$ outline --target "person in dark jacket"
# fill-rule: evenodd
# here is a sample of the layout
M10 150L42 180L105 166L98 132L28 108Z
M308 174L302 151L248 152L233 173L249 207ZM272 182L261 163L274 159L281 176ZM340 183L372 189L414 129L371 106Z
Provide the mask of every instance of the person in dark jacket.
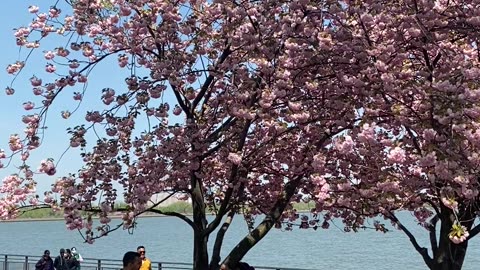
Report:
M71 250L70 249L66 249L66 255L65 259L66 259L67 268L70 270L77 270L79 266L79 262L76 259L72 254Z
M255 270L255 268L251 266L247 263L243 262L239 262L238 267L237 265L237 269L242 270Z
M255 268L251 266L247 263L243 262L239 262L233 269L234 270L255 270ZM223 270L230 270L231 268L224 264L222 264L220 269Z
M35 270L54 270L53 261L51 257L50 256L50 252L49 250L45 250L43 255L40 259L36 264L35 266Z
M61 248L60 251L60 255L55 258L54 262L54 266L56 270L69 270L66 262L66 258L65 249Z

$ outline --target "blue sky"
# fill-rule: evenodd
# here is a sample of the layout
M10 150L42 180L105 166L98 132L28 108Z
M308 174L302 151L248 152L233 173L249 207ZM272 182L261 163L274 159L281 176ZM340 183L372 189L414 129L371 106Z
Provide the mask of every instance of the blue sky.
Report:
M45 64L40 61L31 65L31 67L20 74L13 86L16 90L16 94L8 97L3 89L11 84L13 76L7 74L5 69L9 64L13 63L17 60L23 60L24 54L19 52L19 48L15 45L15 39L13 35L15 28L26 25L31 21L32 15L27 12L28 6L36 2L48 2L46 1L35 1L17 0L15 1L7 1L2 5L4 13L0 18L0 34L2 37L2 56L0 59L0 65L2 68L0 74L1 89L0 94L0 148L8 149L8 139L10 135L15 133L22 134L24 126L20 117L26 113L22 108L22 104L32 96L28 79L32 74L32 69L41 68ZM52 143L53 141L62 142L65 136L61 136L58 132L50 132L52 135L45 143L48 149L53 153L57 152ZM8 168L0 170L0 179L2 179L7 175L19 171L14 167L20 165L19 159L14 159ZM37 177L39 184L39 190L44 190L48 189L53 180L43 176ZM32 153L33 166L38 166L38 163L41 159L42 153ZM46 154L43 149L39 151Z
M9 151L8 142L10 134L19 134L23 135L24 125L21 121L22 115L34 113L25 111L21 105L28 100L40 105L41 100L33 95L29 79L34 75L43 79L43 84L58 77L52 75L48 77L44 69L47 62L43 56L45 50L52 50L58 46L68 47L67 40L56 35L49 35L46 39L42 40L40 48L35 50L26 62L26 66L12 84L13 76L6 73L6 67L18 60L23 61L29 52L24 48L19 52L19 47L15 45L14 29L19 27L26 26L31 22L35 15L28 12L28 7L32 5L40 6L40 12L47 12L50 6L56 2L55 0L16 0L3 3L4 15L0 19L0 32L3 42L2 46L3 52L0 62L1 69L0 74L0 104L0 147ZM61 111L67 110L72 111L78 104L73 98L73 92L82 92L81 85L64 89L49 110L46 129L43 143L40 148L32 152L28 163L36 171L41 159L52 158L57 162L69 145L69 137L65 129L84 123L85 111L102 110L105 106L100 99L102 89L109 87L115 89L118 94L126 89L124 79L131 74L128 69L119 69L116 56L112 56L96 66L93 72L89 76L87 89L79 111L66 120L61 117ZM79 155L80 149L70 149L61 159L55 176L37 175L35 178L38 183L37 189L41 193L49 189L56 178L77 172L83 165ZM18 172L18 166L22 164L18 158L14 158L12 164L7 168L0 170L0 180L10 174ZM162 102L168 102L172 109L176 104L172 93L168 89ZM59 0L63 15L71 15L71 8L65 6L65 1ZM138 121L135 132L139 133L147 128L147 122ZM16 91L13 96L6 96L4 89L7 85L13 87ZM170 124L182 122L183 116L169 116ZM88 140L90 148L97 139L91 135L92 140ZM59 73L65 74L64 69L58 68ZM140 71L140 76L144 76L144 72ZM198 82L193 86L198 87ZM205 78L201 76L200 81Z
M0 148L8 149L8 139L11 134L23 134L24 125L21 121L22 115L32 113L24 111L22 104L26 101L32 101L39 105L41 99L36 99L32 93L29 78L33 75L43 78L45 84L45 75L44 68L46 61L43 57L43 51L66 45L65 40L52 36L35 51L29 59L26 66L15 81L12 86L16 91L15 95L9 97L5 93L4 88L10 86L14 77L6 73L5 67L18 60L24 60L28 52L23 48L21 52L15 43L14 28L21 26L28 26L34 15L29 13L27 9L31 5L39 6L41 12L47 11L49 6L56 2L52 0L16 0L3 2L4 14L0 18L0 32L2 36L2 50L0 80L2 87L0 93ZM84 112L92 109L101 105L99 92L105 87L118 88L123 88L127 70L111 69L112 65L116 65L116 58L113 59L97 66L90 77L87 91L79 113L73 115L70 119L66 120L60 117L60 112L64 110L73 110L78 102L73 101L73 92L81 91L81 87L68 88L49 111L46 131L43 144L40 149L32 152L29 164L36 170L41 159L52 158L57 162L70 142L65 129L84 122ZM65 175L71 172L75 173L82 165L77 149L71 149L63 157L57 169L57 174L52 177L41 175L36 176L39 192L49 190L51 185L57 177ZM0 170L0 180L9 174L18 172L17 166L21 164L17 157L8 168ZM65 8L62 13L71 13L69 9Z

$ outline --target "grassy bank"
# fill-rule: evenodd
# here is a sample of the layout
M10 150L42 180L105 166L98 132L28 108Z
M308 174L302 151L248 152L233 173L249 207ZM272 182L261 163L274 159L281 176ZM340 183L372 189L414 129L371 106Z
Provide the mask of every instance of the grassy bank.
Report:
M63 211L58 211L56 212L51 209L43 208L45 209L38 209L29 211L22 214L18 219L33 219L37 220L46 219L48 220L53 219L58 219L63 218ZM164 212L174 212L186 214L191 214L192 212L191 204L187 202L176 202L170 205L162 207L157 207ZM295 203L294 207L297 211L302 212L310 211L310 209L314 207L314 203ZM116 207L125 207L125 204L117 204Z
M30 210L19 215L19 219L52 219L63 218L63 211L53 211L53 209L47 208L43 208L41 209ZM156 207L164 212L175 212L187 214L191 213L191 205L186 202L177 202L170 205L162 207ZM125 204L117 204L116 207L121 208L125 207Z

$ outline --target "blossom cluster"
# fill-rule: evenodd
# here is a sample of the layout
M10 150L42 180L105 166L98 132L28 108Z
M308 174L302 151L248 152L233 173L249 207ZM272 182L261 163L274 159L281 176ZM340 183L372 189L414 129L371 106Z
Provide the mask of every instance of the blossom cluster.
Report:
M129 207L122 219L125 229L134 226L136 216L147 210L151 196L168 191L199 205L196 209L209 208L223 216L226 209L248 208L253 216L271 210L279 200L300 201L304 196L316 201L316 211L325 213L321 227L328 228L330 219L341 218L347 230L364 226L365 218L400 209L410 209L422 224L434 213L424 210L430 205L446 214L477 210L470 207L480 198L477 177L480 163L480 93L477 39L479 22L475 9L445 1L422 1L416 6L391 2L376 4L371 1L242 1L216 1L182 0L177 2L153 0L131 1L118 0L104 1L77 0L65 8L53 6L44 11L42 7L31 6L28 11L35 16L28 26L17 28L14 34L18 46L30 49L42 48L46 66L41 74L29 78L33 99L23 102L24 109L30 113L21 118L26 127L24 133L11 136L8 143L10 154L0 150L0 158L19 154L24 165L29 161L29 152L41 147L40 132L49 108L58 103L66 89L85 89L80 92L70 91L74 109L61 111L61 117L69 120L81 105L86 93L96 94L102 105L83 113L82 122L69 129L70 147L81 149L83 163L77 174L59 178L51 190L61 198L57 202L48 195L44 202L63 208L69 229L86 229L88 242L94 241L91 217L82 216L82 212L100 205L101 235L108 234L109 215L116 210L110 207L121 195ZM25 177L13 176L6 177L0 189L6 196L0 202L1 218L14 217L19 203L35 198L31 170L24 169ZM96 65L112 57L119 69L128 69L130 75L121 79L123 87L107 85L100 92L88 88L89 75ZM466 240L469 228L456 224L450 238L456 243ZM52 159L44 159L37 171L52 176L57 171ZM7 66L7 74L18 74L28 62L19 61ZM60 39L69 36L68 44L51 48L47 40ZM299 215L287 213L278 219L296 219ZM9 96L16 93L12 85L4 90Z

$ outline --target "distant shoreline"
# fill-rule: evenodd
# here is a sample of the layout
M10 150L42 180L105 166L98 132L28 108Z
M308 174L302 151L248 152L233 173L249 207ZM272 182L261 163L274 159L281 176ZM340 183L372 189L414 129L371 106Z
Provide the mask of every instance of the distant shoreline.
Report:
M6 220L1 220L0 223L3 222L37 222L60 221L65 219L62 217L46 217L44 218L21 218ZM149 214L147 215L141 215L137 217L140 218L144 218L163 217L170 217L166 215L154 214ZM120 219L123 217L120 215L111 215L113 216L109 216L109 218L114 219ZM98 219L98 217L93 217L93 219ZM188 216L192 214L184 214Z
M0 220L0 223L5 222L41 222L56 221L60 221L65 219L62 217L46 217L44 218L21 218L6 220ZM167 217L171 217L171 216L159 214L143 214L139 216L138 217L138 218L142 218ZM112 219L117 219L117 220L122 218L122 215L120 215L116 214L108 217ZM309 213L309 211L305 210L299 210L301 211L297 211L297 213ZM180 213L186 216L191 216L194 214L190 213ZM95 216L91 217L94 219L98 219L99 218ZM207 216L210 215L214 215L212 214L207 214Z

